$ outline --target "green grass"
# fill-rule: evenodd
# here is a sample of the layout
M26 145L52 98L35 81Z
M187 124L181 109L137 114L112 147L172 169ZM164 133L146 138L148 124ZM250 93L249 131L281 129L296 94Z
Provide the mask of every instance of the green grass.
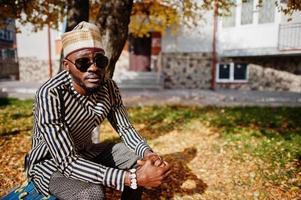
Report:
M244 154L249 154L267 163L264 169L259 167L259 173L268 180L274 183L279 184L285 180L292 186L301 187L300 181L292 181L301 170L297 165L301 159L301 108L283 107L236 107L232 108L200 107L166 106L147 106L145 107L133 107L129 108L129 113L131 121L135 124L143 124L145 128L142 130L147 139L152 139L176 129L185 131L190 125L193 120L199 120L208 127L213 128L220 132L223 139L227 145L228 149L232 150L235 154L234 158L244 160ZM30 131L32 127L32 100L22 101L14 99L0 99L0 135L7 135L16 134L21 131Z
M1 99L0 97L0 135L7 135L16 134L20 132L21 131L26 131L30 132L32 128L32 107L33 101L31 100L25 100L23 101L15 99L9 98Z
M296 187L301 188L301 181L295 178L300 174L301 149L301 108L283 107L240 107L228 108L206 107L189 107L168 106L150 107L131 108L129 112L132 120L136 123L146 123L151 134L147 134L149 140L167 131L175 129L189 129L189 125L192 120L199 120L210 127L215 128L219 131L227 144L229 149L233 149L234 159L244 160L244 155L249 154L266 163L265 165L258 165L258 173L272 183L278 185L285 183L285 187L291 188Z

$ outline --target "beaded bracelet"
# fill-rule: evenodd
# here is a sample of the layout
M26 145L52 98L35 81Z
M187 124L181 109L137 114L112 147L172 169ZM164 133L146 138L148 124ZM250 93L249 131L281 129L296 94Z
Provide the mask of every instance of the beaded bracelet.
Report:
M138 187L137 182L136 169L131 169L129 170L130 174L130 183L131 181L130 188L133 189L137 189Z

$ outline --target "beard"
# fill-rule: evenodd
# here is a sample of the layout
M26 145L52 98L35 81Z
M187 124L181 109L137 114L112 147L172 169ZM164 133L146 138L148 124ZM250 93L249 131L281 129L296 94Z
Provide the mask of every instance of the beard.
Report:
M97 75L90 73L92 74L88 74L85 78L84 76L84 80L83 80L76 76L73 76L71 73L71 76L74 82L83 89L85 90L86 94L86 95L90 95L98 91L100 87L104 84L105 80L105 76L103 75ZM90 86L88 86L85 82L86 79L91 78L96 76L100 79L99 83L95 83L94 85Z

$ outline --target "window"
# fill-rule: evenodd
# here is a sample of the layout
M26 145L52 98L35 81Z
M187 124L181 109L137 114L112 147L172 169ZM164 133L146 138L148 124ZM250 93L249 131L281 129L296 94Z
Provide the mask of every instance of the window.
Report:
M221 64L217 64L217 82L246 82L248 79L247 68L247 64L243 63L219 63Z
M236 14L236 6L232 6L230 9L230 12L228 16L224 16L222 19L222 23L223 27L233 27L235 26Z
M248 24L252 24L253 22L253 10L254 0L242 0L241 17L241 24L243 25Z
M241 64L235 63L234 66L234 80L247 80L247 65L245 64Z
M7 40L8 35L7 32L8 34L7 30L4 30L4 38L3 36L4 40Z
M218 78L220 79L224 79L229 80L230 78L230 64L221 64L219 65L219 69Z
M2 49L0 53L2 58L5 59L15 59L15 50L11 49Z
M9 41L13 41L13 35L12 31L4 29L5 30L0 30L0 39Z
M6 51L7 50L3 49L1 51L2 58L5 59L6 59Z
M261 24L266 23L270 23L274 22L275 15L275 11L276 7L275 2L270 0L271 1L263 1L261 7L259 9L259 21L257 21Z
M0 30L0 39L4 39L4 31L2 30Z

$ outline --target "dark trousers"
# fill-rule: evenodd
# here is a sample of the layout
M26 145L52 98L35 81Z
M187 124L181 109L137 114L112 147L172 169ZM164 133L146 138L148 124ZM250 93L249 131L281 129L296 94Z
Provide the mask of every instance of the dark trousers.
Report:
M56 172L52 175L49 186L50 193L58 198L58 199L63 200L101 200L105 199L104 186L96 184L85 182L79 180L68 178L59 172ZM112 167L125 170L132 168L136 166L136 161L141 158L130 150L122 143L112 144L107 145L100 155L92 161L99 163L108 167ZM137 190L133 190L129 187L125 187L121 197L122 200L140 200L142 193L142 188L138 188Z

